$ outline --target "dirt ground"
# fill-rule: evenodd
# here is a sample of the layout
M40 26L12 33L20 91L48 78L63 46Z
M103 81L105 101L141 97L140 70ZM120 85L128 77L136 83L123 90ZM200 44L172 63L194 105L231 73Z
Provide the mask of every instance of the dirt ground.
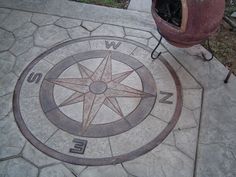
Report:
M218 33L211 37L210 40L210 44L212 49L215 56L219 61L225 65L230 67L235 75L236 75L236 27L234 27L230 26L227 22L223 20ZM236 0L226 0L225 16L230 17L233 12L236 12ZM236 18L231 17L230 19L236 24ZM205 45L203 44L203 46L207 46Z
M227 23L223 21L220 27L219 32L210 38L210 45L213 51L214 55L219 61L225 65L230 66L233 71L233 72L236 76L236 31L232 31L232 29ZM203 44L203 46L206 46L206 44Z

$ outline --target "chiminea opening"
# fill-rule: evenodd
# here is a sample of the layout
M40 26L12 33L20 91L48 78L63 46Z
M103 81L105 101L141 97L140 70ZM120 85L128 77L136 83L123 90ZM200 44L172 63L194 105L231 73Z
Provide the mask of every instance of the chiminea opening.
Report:
M155 9L158 15L164 20L173 25L177 27L181 27L182 19L182 5L181 0L158 0L158 4L157 2Z

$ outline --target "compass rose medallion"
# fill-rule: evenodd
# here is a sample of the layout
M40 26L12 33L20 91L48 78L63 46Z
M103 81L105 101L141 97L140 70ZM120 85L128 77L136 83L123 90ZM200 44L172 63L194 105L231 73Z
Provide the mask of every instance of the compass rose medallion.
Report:
M66 88L75 91L70 97L63 101L60 106L65 106L73 104L80 102L83 102L83 113L82 132L85 132L95 118L102 105L106 105L108 107L113 111L123 118L124 116L121 109L116 97L127 97L131 98L134 97L138 98L145 97L154 97L155 95L150 94L140 90L138 90L120 83L129 76L134 71L127 71L112 75L112 62L111 53L109 52L102 61L95 71L93 72L84 66L78 63L78 68L81 74L82 78L69 78L49 79L49 82Z
M46 51L33 60L25 69L19 78L14 91L13 110L16 122L20 130L26 139L39 150L52 157L67 163L86 166L99 166L119 164L134 159L151 151L164 141L174 128L180 116L183 104L181 83L175 71L162 55L158 60L152 61L150 57L152 50L146 46L131 40L122 38L105 36L94 36L71 40L59 44Z

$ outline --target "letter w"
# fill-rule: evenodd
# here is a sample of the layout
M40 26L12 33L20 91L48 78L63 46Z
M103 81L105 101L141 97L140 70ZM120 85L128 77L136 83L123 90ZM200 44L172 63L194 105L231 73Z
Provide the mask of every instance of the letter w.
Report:
M106 47L107 49L111 49L109 48L113 47L113 49L117 49L121 44L121 42L115 43L114 41L110 42L109 41L105 41Z

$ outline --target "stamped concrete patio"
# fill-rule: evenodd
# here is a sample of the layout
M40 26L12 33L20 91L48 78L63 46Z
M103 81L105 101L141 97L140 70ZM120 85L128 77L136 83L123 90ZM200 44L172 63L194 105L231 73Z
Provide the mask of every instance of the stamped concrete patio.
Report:
M232 76L227 85L223 82L228 72L226 68L215 59L210 62L204 62L201 58L201 53L209 54L201 45L186 49L180 49L173 46L164 41L158 50L163 53L158 60L151 60L151 52L160 37L156 30L151 15L147 12L139 12L134 10L145 11L138 9L126 10L103 7L62 0L0 0L0 7L0 147L0 177L140 177L236 177L236 78Z

